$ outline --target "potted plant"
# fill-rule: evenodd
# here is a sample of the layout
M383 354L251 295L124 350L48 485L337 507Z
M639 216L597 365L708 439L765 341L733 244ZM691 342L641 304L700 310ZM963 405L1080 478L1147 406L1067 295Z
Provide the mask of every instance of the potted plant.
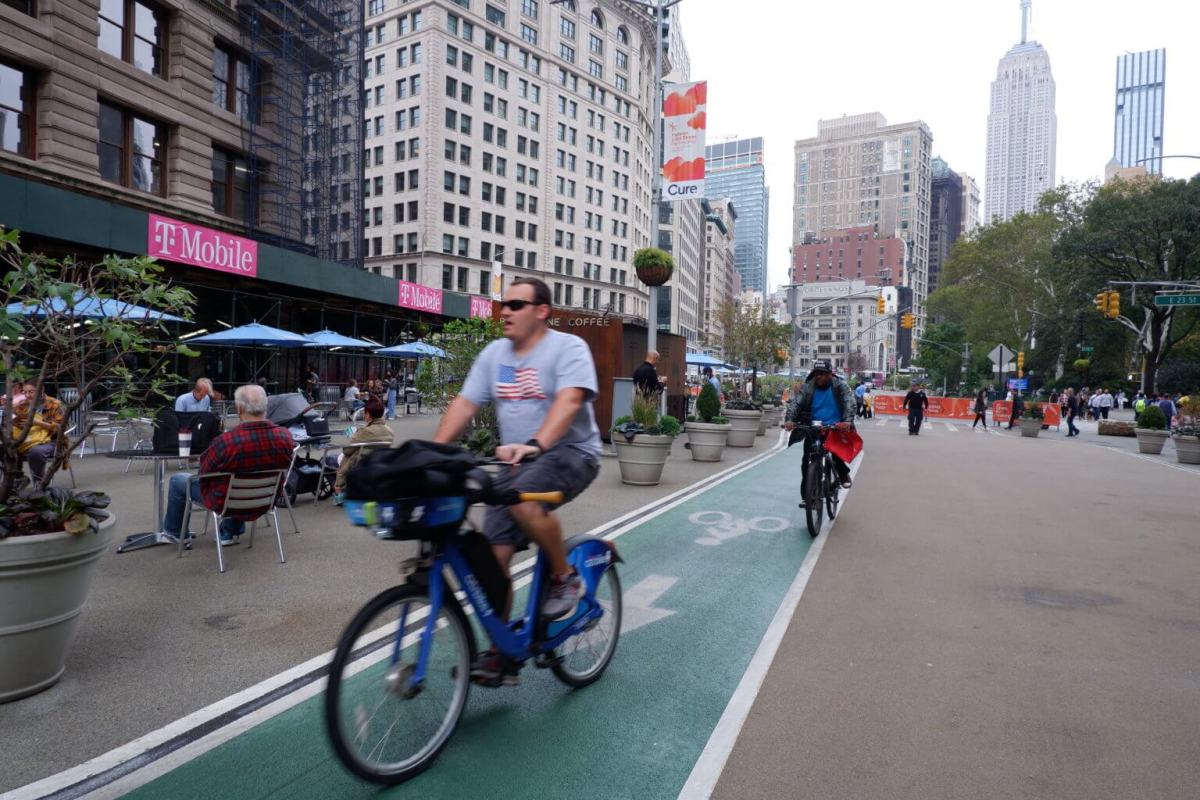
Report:
M1164 445L1170 434L1167 429L1167 420L1161 409L1156 404L1149 404L1139 416L1135 430L1139 453L1156 455L1161 454Z
M659 483L674 438L680 431L679 421L672 416L664 415L660 417L658 407L654 400L639 392L635 392L632 407L632 416L617 418L612 429L612 439L617 451L619 468L622 482L633 485L655 485Z
M720 400L715 388L711 383L705 382L696 401L696 415L689 416L684 427L688 435L690 453L694 461L716 462L722 459L728 434L732 427L727 418L720 416Z
M755 435L757 435L762 414L761 406L749 400L734 400L727 403L724 410L725 416L729 419L731 426L727 439L727 446L732 447L753 447Z
M674 261L672 255L658 248L650 247L637 250L634 255L634 264L635 272L640 280L648 286L662 286L670 280L674 269Z
M189 317L193 296L160 280L162 269L150 259L107 257L99 264L82 264L21 251L16 231L0 231L0 376L5 386L0 424L0 702L17 699L52 686L60 677L98 562L114 536L116 519L103 492L50 489L52 479L95 426L85 421L73 431L67 423L94 392L107 391L107 402L122 415L131 416L166 384L180 379L164 370L165 363L186 348L154 342L149 332L165 325L162 314ZM35 449L38 465L45 461L40 480L25 474L25 462ZM150 368L135 377L126 364L129 357L148 359ZM55 384L77 390L60 403L47 388Z
M1195 397L1190 396L1182 399L1178 404L1180 425L1176 430L1174 440L1178 463L1200 464L1200 414L1197 414L1197 407L1200 403ZM1147 406L1147 410L1153 406Z
M1026 405L1023 413L1019 421L1021 433L1022 437L1036 438L1040 433L1043 424L1044 414L1041 403L1037 402L1031 402Z

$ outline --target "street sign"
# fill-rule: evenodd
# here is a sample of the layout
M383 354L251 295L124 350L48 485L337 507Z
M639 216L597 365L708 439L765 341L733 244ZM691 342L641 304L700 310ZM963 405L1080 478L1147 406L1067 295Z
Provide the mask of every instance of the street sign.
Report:
M1172 295L1155 295L1154 302L1154 306L1200 306L1200 294L1176 294Z
M1002 373L1011 371L1011 363L1016 353L1002 344L995 347L989 354L989 358L992 362L994 366L993 372Z
M1027 391L1029 387L1027 378L1022 378L1018 379L1014 378L1012 379L1008 379L1007 384L1007 388L1011 390L1016 390Z
M1089 353L1094 351L1094 347L1090 346L1085 346L1081 347L1081 352L1085 353Z

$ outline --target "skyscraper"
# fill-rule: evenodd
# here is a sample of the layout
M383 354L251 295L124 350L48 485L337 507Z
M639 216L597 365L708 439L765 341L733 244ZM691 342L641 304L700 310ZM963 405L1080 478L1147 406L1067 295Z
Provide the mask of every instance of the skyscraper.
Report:
M1117 57L1114 138L1114 157L1123 168L1135 167L1141 162L1150 174L1161 175L1162 167L1164 107L1166 59L1165 49L1159 49L1127 54Z
M1031 0L1021 0L1022 21L1020 42L1007 52L998 65L996 79L992 84L988 128L985 191L985 221L1007 220L1020 211L1033 212L1041 195L1055 185L1056 120L1055 107L1055 86L1048 53L1039 43L1027 40Z
M765 181L765 168L763 160L764 141L762 136L710 145L706 146L706 195L711 198L730 198L737 210L737 233L735 239L735 261L742 288L765 292L767 288L767 256L769 191Z
M981 202L979 186L975 178L965 173L960 173L963 186L961 218L963 235L968 234L981 224L979 216Z
M933 293L940 284L941 271L954 243L962 233L963 223L962 219L964 182L961 176L949 168L948 164L938 156L932 160L932 177L928 285L928 292Z
M932 135L926 123L918 121L889 125L881 113L868 113L818 121L818 136L795 142L795 174L792 248L813 240L812 235L859 226L870 226L880 239L894 237L903 241L903 275L892 274L892 285L912 288L912 311L917 319L917 335L922 331L928 276ZM859 273L858 244L854 244L854 277ZM850 262L846 260L846 277L851 277Z

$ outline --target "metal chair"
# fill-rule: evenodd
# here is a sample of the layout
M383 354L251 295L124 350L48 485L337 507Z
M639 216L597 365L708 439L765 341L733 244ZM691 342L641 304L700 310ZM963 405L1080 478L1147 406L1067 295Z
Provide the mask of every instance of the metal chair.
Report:
M255 530L261 518L269 515L276 535L280 564L286 563L276 508L287 473L286 469L251 473L239 477L227 472L196 475L189 478L187 497L177 556L181 557L188 539L187 532L192 511L192 484L203 479L228 478L224 502L220 510L205 509L210 513L217 535L217 555L219 571L225 573L223 550L219 540L221 524L231 511L249 512L255 514L250 523L248 549L252 549ZM208 520L207 516L202 534L207 532Z
M417 409L417 414L421 414L421 397L418 391L414 389L404 389L404 398L405 414L412 414L411 406L415 404Z
M110 437L110 452L116 449L117 440L121 434L125 432L127 428L126 424L118 418L116 412L89 411L87 418L87 423L94 426L86 438L91 439L93 453L100 453L96 439L105 436ZM84 457L84 447L80 446L79 451L80 458Z
M330 450L345 450L352 447L358 452L389 448L393 446L391 442L365 442L359 443L340 445L328 444L323 448L320 460L321 466L321 470L318 479L318 487L322 484L325 478L326 472L332 470L336 475L336 469L328 466L326 460ZM318 502L319 496L314 493L314 505Z
M149 450L153 448L154 419L144 418L129 419L129 436L132 441L131 450ZM150 462L146 459L142 464L139 474L144 474L146 469ZM133 463L133 459L128 459L125 468L124 472L128 473Z

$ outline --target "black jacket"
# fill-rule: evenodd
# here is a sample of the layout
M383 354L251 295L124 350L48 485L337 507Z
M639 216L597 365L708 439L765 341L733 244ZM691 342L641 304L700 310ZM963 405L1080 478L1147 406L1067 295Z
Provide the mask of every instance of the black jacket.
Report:
M902 407L914 412L923 413L929 403L927 395L922 391L910 390L906 395Z
M632 378L636 388L644 394L651 394L658 391L660 387L656 369L650 362L644 362L633 373Z

